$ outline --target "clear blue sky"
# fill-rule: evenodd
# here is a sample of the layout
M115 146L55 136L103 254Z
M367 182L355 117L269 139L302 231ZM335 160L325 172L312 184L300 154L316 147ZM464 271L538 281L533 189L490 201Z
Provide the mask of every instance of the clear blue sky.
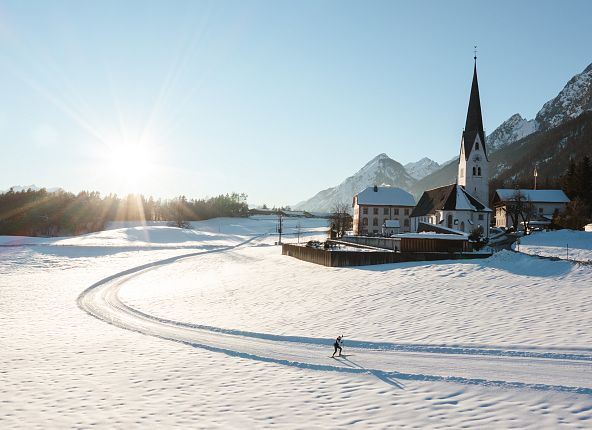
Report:
M592 1L358 1L103 1L0 1L0 191L14 185L60 186L74 193L83 189L122 194L133 190L157 197L205 197L233 191L248 193L250 203L294 204L342 181L382 151L403 164L427 156L441 163L457 155L469 96L474 44L478 45L478 67L484 123L488 133L516 111L531 119L545 102L556 95L570 78L592 62Z

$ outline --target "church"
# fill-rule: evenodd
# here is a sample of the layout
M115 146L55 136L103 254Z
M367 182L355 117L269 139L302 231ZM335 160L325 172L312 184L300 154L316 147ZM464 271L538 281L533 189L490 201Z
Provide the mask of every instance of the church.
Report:
M462 232L468 234L479 227L483 228L483 235L489 238L489 228L491 221L492 210L488 206L489 192L488 157L482 118L475 56L474 71L465 126L462 135L461 141L456 183L433 189L424 192L416 206L410 215L412 231Z

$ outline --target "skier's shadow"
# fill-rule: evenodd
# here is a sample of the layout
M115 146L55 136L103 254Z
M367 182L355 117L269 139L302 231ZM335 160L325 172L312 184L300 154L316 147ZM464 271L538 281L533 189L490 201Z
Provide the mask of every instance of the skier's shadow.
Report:
M352 367L358 368L370 373L379 379L388 384L396 387L400 389L404 389L406 387L392 377L386 372L378 370L371 370L364 367L352 361L348 357L340 356L347 363L344 363Z

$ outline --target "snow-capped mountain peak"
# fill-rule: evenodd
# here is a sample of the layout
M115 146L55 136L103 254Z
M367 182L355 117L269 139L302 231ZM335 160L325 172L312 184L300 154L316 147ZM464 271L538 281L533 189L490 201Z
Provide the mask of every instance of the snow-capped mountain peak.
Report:
M372 159L367 163L356 173L348 178L336 187L326 189L318 193L313 197L294 206L295 210L305 210L327 212L331 211L337 203L346 203L351 204L354 195L368 187L376 185L381 186L392 186L404 189L409 189L416 181L413 177L408 174L406 170L401 164L382 153Z
M559 94L554 98L545 103L534 119L526 120L519 114L515 114L505 121L487 137L487 144L492 152L523 138L537 131L544 131L560 125L566 121L577 117L586 111L592 110L592 63L583 72L572 77Z
M506 120L491 133L486 139L487 144L492 152L531 134L537 130L537 122L534 120L525 120L520 114L516 113Z
M441 167L438 163L426 157L425 157L420 160L416 162L408 163L404 166L408 174L415 179L419 180L433 172Z
M553 99L544 104L542 108L535 117L539 124L541 129L545 130L555 127L568 120L577 117L585 111L592 110L592 63L581 73L576 75L571 79L568 82L559 94Z

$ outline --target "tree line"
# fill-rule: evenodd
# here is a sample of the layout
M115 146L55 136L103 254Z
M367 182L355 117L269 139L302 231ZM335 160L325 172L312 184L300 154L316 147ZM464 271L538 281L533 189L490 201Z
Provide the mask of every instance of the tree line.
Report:
M553 221L557 226L566 228L577 229L582 229L584 225L592 222L592 163L589 156L584 156L579 160L571 159L567 171L561 178L562 188L571 201L568 205L564 213L556 214Z
M103 230L110 221L168 221L179 227L187 227L189 222L219 217L240 217L248 215L247 195L236 193L226 194L204 199L187 199L184 195L171 199L156 199L139 194L132 194L122 197L112 194L102 196L97 192L83 191L77 194L64 191L49 192L45 189L16 191L12 189L0 195L0 235L51 236L76 235Z

